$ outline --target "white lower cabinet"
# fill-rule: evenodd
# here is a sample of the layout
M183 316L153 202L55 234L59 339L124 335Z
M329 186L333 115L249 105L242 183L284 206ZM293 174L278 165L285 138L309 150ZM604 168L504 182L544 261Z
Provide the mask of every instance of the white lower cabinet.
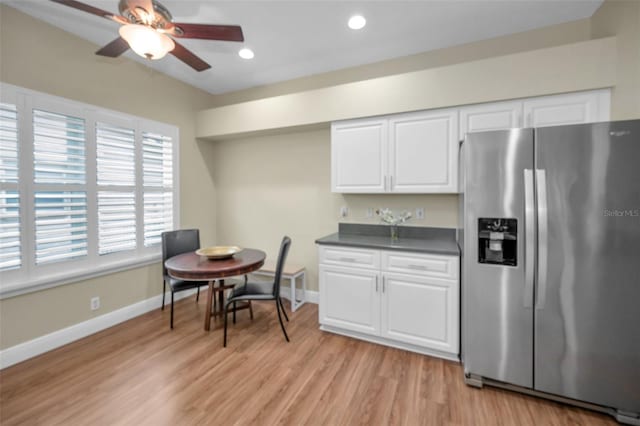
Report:
M319 309L319 320L322 329L397 347L457 360L459 349L459 281L458 277L459 257L438 255L379 250L357 249L324 245L319 247L320 252L319 279L320 292ZM368 252L371 259L381 259L374 269L370 265L355 267L349 261L356 254L362 255ZM345 265L339 265L340 259L344 259ZM323 261L332 263L323 265Z
M364 333L379 333L380 327L380 311L379 307L380 299L378 290L379 286L379 273L375 271L341 267L321 265L319 269L319 281L321 286L319 309L323 324Z
M458 321L456 308L458 300L457 282L426 277L394 274L383 274L382 320L381 335L387 338L452 353L458 353Z

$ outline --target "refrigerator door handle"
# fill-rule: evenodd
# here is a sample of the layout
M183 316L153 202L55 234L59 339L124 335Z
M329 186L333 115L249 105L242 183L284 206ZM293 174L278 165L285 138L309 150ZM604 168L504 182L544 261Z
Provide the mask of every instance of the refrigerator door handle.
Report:
M540 310L544 309L546 296L547 278L548 246L548 209L547 196L546 173L545 169L536 169L536 186L538 209L538 288L536 305L536 309Z
M533 308L534 282L534 274L535 266L534 262L535 242L535 229L534 224L535 220L534 211L535 208L534 183L533 169L525 169L524 172L525 211L525 274L524 305L525 308Z

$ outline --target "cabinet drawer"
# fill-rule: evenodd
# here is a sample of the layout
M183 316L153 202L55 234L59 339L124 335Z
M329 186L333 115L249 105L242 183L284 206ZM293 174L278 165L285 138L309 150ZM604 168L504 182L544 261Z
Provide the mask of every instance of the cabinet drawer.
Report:
M331 246L319 246L319 259L321 264L334 265L372 269L380 269L380 252L376 250L346 248Z
M437 255L402 252L390 252L386 251L382 253L382 270L386 272L390 272L414 274L446 279L457 279L459 275L459 258L455 256Z

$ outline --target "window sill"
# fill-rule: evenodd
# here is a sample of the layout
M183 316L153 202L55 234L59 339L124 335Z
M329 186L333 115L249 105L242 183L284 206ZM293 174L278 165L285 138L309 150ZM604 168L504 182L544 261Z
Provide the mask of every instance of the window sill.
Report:
M133 260L128 260L116 262L90 269L83 272L77 272L54 275L32 281L14 283L0 287L0 300L38 291L98 277L141 267L156 263L161 261L161 254L153 254L140 257Z

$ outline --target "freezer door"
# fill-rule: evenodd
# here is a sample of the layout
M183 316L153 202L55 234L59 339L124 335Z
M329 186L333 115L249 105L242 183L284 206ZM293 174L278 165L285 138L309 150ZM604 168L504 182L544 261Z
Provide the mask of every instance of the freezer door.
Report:
M640 120L538 129L536 133L536 160L539 215L539 268L535 320L535 388L542 391L612 407L625 411L640 412L640 240Z
M463 329L463 356L466 373L529 387L533 386L533 278L534 222L525 220L525 189L533 203L533 134L531 130L516 129L507 131L482 132L468 135L464 145L465 188L464 201ZM480 244L478 224L480 218L497 218L514 219L517 231L516 265L508 266L491 263L479 263ZM525 169L529 174L529 187L525 188ZM530 257L530 264L526 268L525 257ZM499 257L492 252L493 260L498 261Z

